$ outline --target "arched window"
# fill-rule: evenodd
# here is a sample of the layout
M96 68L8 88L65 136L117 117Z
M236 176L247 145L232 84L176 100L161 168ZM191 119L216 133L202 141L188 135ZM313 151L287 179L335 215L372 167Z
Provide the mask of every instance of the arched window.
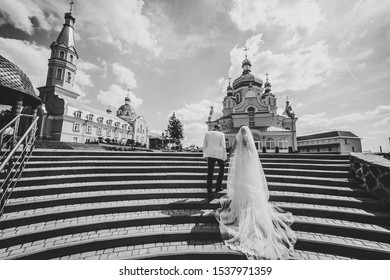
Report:
M249 127L253 127L255 126L255 122L254 118L255 114L255 108L253 107L251 107L249 108L248 109L249 123Z
M62 69L57 69L56 79L62 79Z
M118 115L122 115L122 111L120 109L118 112Z
M70 55L70 62L73 63L73 55Z
M283 137L279 139L279 141L278 145L279 149L288 149L288 142L285 137Z
M60 51L60 59L64 59L65 54L64 51Z
M273 138L270 137L266 139L266 149L269 150L274 149L275 147L275 142Z
M128 111L126 111L126 116L129 116L130 114L130 112Z
M241 97L239 93L237 93L236 96L237 104L241 103Z
M67 72L67 82L70 83L71 81L71 73L69 72Z
M56 54L55 50L52 50L52 58L55 58L55 52Z

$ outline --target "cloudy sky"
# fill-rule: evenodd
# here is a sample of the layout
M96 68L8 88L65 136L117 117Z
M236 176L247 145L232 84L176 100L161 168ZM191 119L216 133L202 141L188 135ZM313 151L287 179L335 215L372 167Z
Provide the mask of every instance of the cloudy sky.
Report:
M225 92L228 77L237 78L242 72L241 63L244 58L243 47L249 47L248 56L252 63L252 73L264 80L266 72L270 73L270 81L279 106L283 108L288 97L298 118L297 126L298 136L312 132L338 129L351 131L362 138L363 150L379 151L379 145L385 151L389 151L390 119L390 1L376 0L326 0L320 1L298 0L143 0L74 0L76 48L80 57L76 77L76 91L81 95L80 102L104 110L110 105L115 109L123 103L129 87L132 106L147 119L151 131L159 133L166 129L169 115L174 111L184 125L185 146L192 144L201 145L204 133L207 129L205 123L211 104L215 109L215 118L221 113L221 102ZM44 86L51 42L55 40L62 27L64 13L69 11L68 0L0 0L0 53L20 67L29 76L35 88Z

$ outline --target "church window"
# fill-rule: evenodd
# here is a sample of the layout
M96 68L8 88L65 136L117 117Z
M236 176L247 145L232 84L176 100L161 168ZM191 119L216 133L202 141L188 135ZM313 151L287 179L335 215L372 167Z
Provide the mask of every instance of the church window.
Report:
M101 136L102 134L102 129L103 128L99 127L97 129L97 135Z
M288 147L288 140L287 142L286 138L282 137L284 138L280 138L279 141L279 145L278 143L279 149L287 149Z
M121 115L122 113L122 111L120 109L118 112L118 115Z
M112 124L112 120L108 120L106 121L107 125L111 125Z
M126 116L129 116L130 114L130 112L128 111L126 111Z
M124 129L126 129L127 125L128 124L123 124L122 127Z
M72 141L76 143L78 142L78 137L73 137Z
M111 137L111 130L108 129L106 135L108 136L106 137Z
M91 125L87 125L86 129L86 133L91 134L92 132L92 126Z
M249 107L251 108L248 108L249 122L249 127L253 127L255 126L255 122L254 118L255 114L255 109L253 107Z
M81 127L80 123L75 122L73 126L73 131L78 132L80 131L80 125Z
M73 55L70 55L70 62L73 63Z
M56 79L62 79L62 69L57 69Z
M87 120L90 121L94 120L93 119L93 116L95 115L92 114L88 114L87 116Z
M269 150L274 149L275 147L275 142L273 138L270 137L266 139L266 149Z
M115 122L115 127L119 127L120 125L120 123L119 122Z
M67 82L70 83L71 81L71 74L69 71L67 74Z
M55 58L55 54L56 54L55 50L52 50L52 58Z
M103 123L103 117L98 117L97 119L98 123Z
M82 112L80 111L76 111L75 110L74 115L76 118L81 118L81 116Z
M241 101L241 97L239 93L236 95L237 104L239 104Z
M64 59L65 54L64 51L60 51L60 59Z
M346 138L345 140L345 144L348 144L348 140Z

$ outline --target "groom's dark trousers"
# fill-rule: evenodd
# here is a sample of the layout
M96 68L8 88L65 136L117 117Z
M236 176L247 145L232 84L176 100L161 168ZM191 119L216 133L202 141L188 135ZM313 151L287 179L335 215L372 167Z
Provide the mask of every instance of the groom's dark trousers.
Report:
M219 166L219 172L217 180L216 189L217 191L221 190L222 180L223 180L225 164L223 160L211 157L208 157L208 170L207 185L208 193L212 193L212 184L214 171L215 163L217 162Z

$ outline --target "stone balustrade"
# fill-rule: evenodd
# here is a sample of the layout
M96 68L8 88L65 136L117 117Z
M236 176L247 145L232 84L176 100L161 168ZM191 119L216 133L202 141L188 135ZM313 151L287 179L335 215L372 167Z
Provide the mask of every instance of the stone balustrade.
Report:
M372 194L376 197L385 202L390 204L390 161L382 156L369 153L351 153L350 164L351 162L351 175L357 179L359 186L363 188Z

